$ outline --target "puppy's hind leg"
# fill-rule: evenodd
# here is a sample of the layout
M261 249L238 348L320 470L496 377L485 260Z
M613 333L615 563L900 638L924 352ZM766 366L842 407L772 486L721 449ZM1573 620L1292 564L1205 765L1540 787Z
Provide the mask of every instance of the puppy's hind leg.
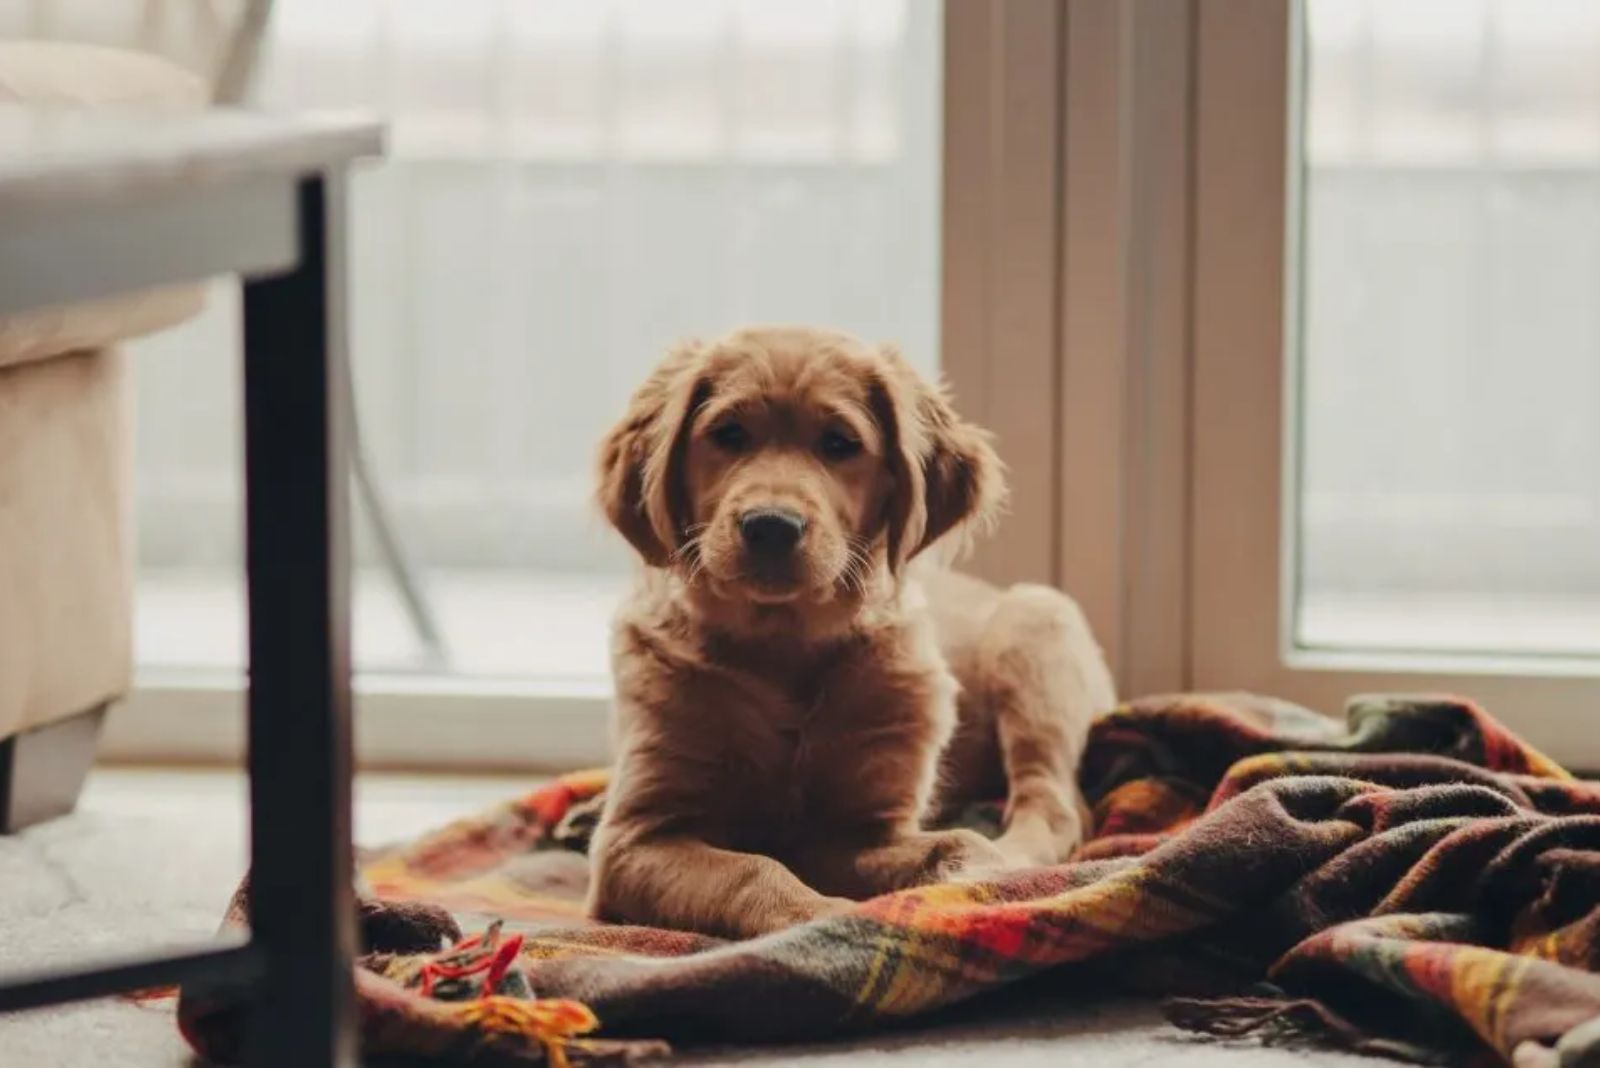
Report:
M1058 591L1044 586L1021 584L1006 590L985 628L978 650L980 678L993 713L1008 786L1005 830L996 843L1012 865L1025 866L1053 864L1064 860L1081 841L1087 827L1088 813L1077 784L1077 772L1091 719L1115 705L1115 688L1107 664L1077 603Z

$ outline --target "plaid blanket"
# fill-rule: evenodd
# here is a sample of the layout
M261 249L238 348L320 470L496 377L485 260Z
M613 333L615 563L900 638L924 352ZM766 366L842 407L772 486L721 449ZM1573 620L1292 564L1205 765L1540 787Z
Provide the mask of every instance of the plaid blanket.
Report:
M406 1052L515 1063L624 1060L662 1048L645 1040L808 1040L922 1014L1046 969L1092 969L1130 988L1167 995L1169 1018L1187 1029L1280 1042L1319 1042L1432 1063L1515 1063L1519 1068L1600 1063L1600 782L1577 781L1465 699L1380 697L1354 699L1344 725L1280 701L1248 696L1174 696L1135 701L1099 719L1086 752L1081 780L1095 809L1095 833L1072 862L987 884L936 886L879 897L850 912L741 943L672 931L591 924L581 916L586 844L605 785L604 772L568 776L491 811L364 858L363 932L370 951L357 971L363 1038L369 1052ZM214 991L185 993L179 1023L198 1051L224 1061L237 1051L238 999ZM454 920L478 933L440 953L440 940L460 938ZM229 914L242 923L245 889Z

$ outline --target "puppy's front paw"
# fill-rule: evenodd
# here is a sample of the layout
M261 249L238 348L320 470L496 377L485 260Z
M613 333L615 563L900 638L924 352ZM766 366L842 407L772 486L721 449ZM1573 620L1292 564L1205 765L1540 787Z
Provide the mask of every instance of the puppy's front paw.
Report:
M443 909L422 903L386 902L363 898L358 901L357 912L363 952L408 953L433 952L460 939L463 933L453 918Z

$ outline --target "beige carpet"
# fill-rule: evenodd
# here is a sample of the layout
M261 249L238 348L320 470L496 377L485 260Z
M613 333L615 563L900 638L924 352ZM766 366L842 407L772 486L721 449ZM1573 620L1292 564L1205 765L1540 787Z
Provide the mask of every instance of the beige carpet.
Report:
M244 863L243 779L227 772L97 771L78 814L0 842L0 967L35 967L200 940L210 936ZM1074 1064L1158 1068L1286 1068L1291 1065L1373 1066L1373 1059L1259 1049L1253 1045L1204 1043L1167 1027L1151 1003L1108 999L1049 980L1000 994L904 1031L806 1047L685 1051L677 1065L728 1064L838 1066L863 1064L937 1068ZM100 1068L185 1065L190 1061L166 1007L104 1002L0 1017L0 1065ZM526 787L526 780L369 776L357 782L357 839L372 842L399 837L465 813Z

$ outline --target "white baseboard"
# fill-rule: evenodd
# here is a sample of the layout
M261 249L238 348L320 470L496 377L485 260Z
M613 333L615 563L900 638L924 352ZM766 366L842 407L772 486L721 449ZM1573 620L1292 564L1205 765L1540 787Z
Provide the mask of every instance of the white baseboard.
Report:
M358 676L356 680L355 743L357 764L361 768L549 773L607 763L610 687L600 680L484 680L450 677ZM110 712L98 759L113 763L240 764L245 755L245 724L242 680L234 674L163 671L142 675L130 696Z

